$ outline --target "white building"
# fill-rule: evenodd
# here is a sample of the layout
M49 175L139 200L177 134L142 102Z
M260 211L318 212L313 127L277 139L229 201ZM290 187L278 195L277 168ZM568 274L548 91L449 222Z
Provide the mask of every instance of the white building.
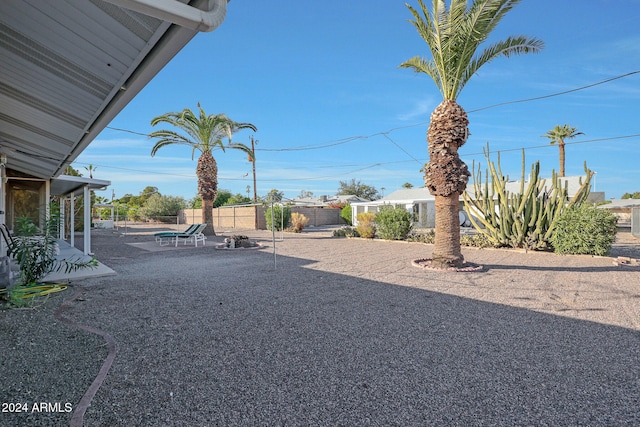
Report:
M359 213L364 212L376 212L383 206L388 206L403 207L412 213L416 226L420 228L435 228L435 196L431 195L425 187L420 188L402 189L396 191L383 198L373 201L351 203L352 209L352 222L355 226L357 222L356 218ZM573 197L581 186L580 180L584 181L585 176L572 176L560 178L563 185L567 186L568 197ZM506 183L506 190L512 193L516 193L520 191L521 184L520 181L511 181ZM471 225L464 210L464 203L460 198L460 216L461 224L465 226ZM473 197L474 193L473 183L469 182L466 192ZM548 192L551 188L550 179L546 179L544 189ZM524 181L525 190L529 181Z

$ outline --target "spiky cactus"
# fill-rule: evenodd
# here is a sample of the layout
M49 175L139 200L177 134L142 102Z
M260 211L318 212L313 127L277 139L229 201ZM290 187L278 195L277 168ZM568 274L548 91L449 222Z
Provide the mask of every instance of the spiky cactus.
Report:
M499 153L497 164L491 161L488 148L484 151L488 164L484 185L479 165L477 170L473 167L473 194L463 193L464 206L475 229L488 237L495 246L506 246L530 249L544 249L548 247L554 227L560 215L566 208L583 203L590 193L590 182L593 172L584 165L586 176L584 180L580 179L580 187L574 196L569 200L567 182L562 183L562 179L554 171L549 184L539 176L540 166L539 161L532 164L529 182L525 182L525 155L522 151L522 173L519 192L511 192L505 187L509 179L502 174Z

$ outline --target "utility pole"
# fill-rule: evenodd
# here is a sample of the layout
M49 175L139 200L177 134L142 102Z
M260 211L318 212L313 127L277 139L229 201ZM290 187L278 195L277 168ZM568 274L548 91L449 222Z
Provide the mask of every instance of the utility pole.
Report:
M258 227L258 218L257 199L256 176L256 166L255 145L259 142L256 140L254 140L253 136L250 136L251 144L251 156L250 161L252 162L253 184L253 190L254 194L253 198L254 208L254 227L257 231Z

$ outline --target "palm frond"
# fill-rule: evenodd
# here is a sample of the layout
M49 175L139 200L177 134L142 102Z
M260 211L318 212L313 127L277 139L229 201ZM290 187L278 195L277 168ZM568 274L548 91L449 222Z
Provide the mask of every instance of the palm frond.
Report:
M224 114L217 114L207 115L199 102L197 112L185 108L180 113L170 112L154 118L151 122L152 126L164 123L172 125L180 131L168 130L160 130L149 133L151 138L160 138L152 149L151 155L154 156L160 148L173 144L189 145L192 150L192 159L194 158L196 149L202 153L211 153L214 149L236 148L243 149L231 143L232 135L243 129L257 130L256 126L250 123L236 122L232 120ZM224 146L223 139L228 139L228 145Z
M451 0L448 8L445 0L432 0L430 12L422 0L418 0L421 12L408 5L407 6L414 18L411 22L428 46L432 57L432 61L413 58L400 65L405 68L412 68L418 72L423 72L433 79L445 99L455 100L468 81L478 70L481 66L500 56L508 57L512 55L537 52L543 48L543 42L534 38L520 37L510 37L483 50L481 54L477 54L480 45L485 42L501 20L520 0L474 0L469 7L469 0Z
M513 36L493 44L485 48L480 54L473 58L463 70L460 76L460 90L464 87L470 78L484 65L501 56L508 57L514 55L530 53L537 53L545 46L541 40L524 36Z
M241 151L247 154L251 160L251 161L255 160L255 155L251 148L244 144L240 143L231 143L231 142L225 147L227 148L236 149Z

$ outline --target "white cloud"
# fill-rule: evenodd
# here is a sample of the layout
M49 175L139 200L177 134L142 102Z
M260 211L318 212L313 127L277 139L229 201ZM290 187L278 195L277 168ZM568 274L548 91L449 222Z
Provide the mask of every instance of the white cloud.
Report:
M398 114L397 119L401 121L406 121L419 120L428 121L431 113L435 108L439 104L431 97L420 101L415 102L412 109L407 112Z

